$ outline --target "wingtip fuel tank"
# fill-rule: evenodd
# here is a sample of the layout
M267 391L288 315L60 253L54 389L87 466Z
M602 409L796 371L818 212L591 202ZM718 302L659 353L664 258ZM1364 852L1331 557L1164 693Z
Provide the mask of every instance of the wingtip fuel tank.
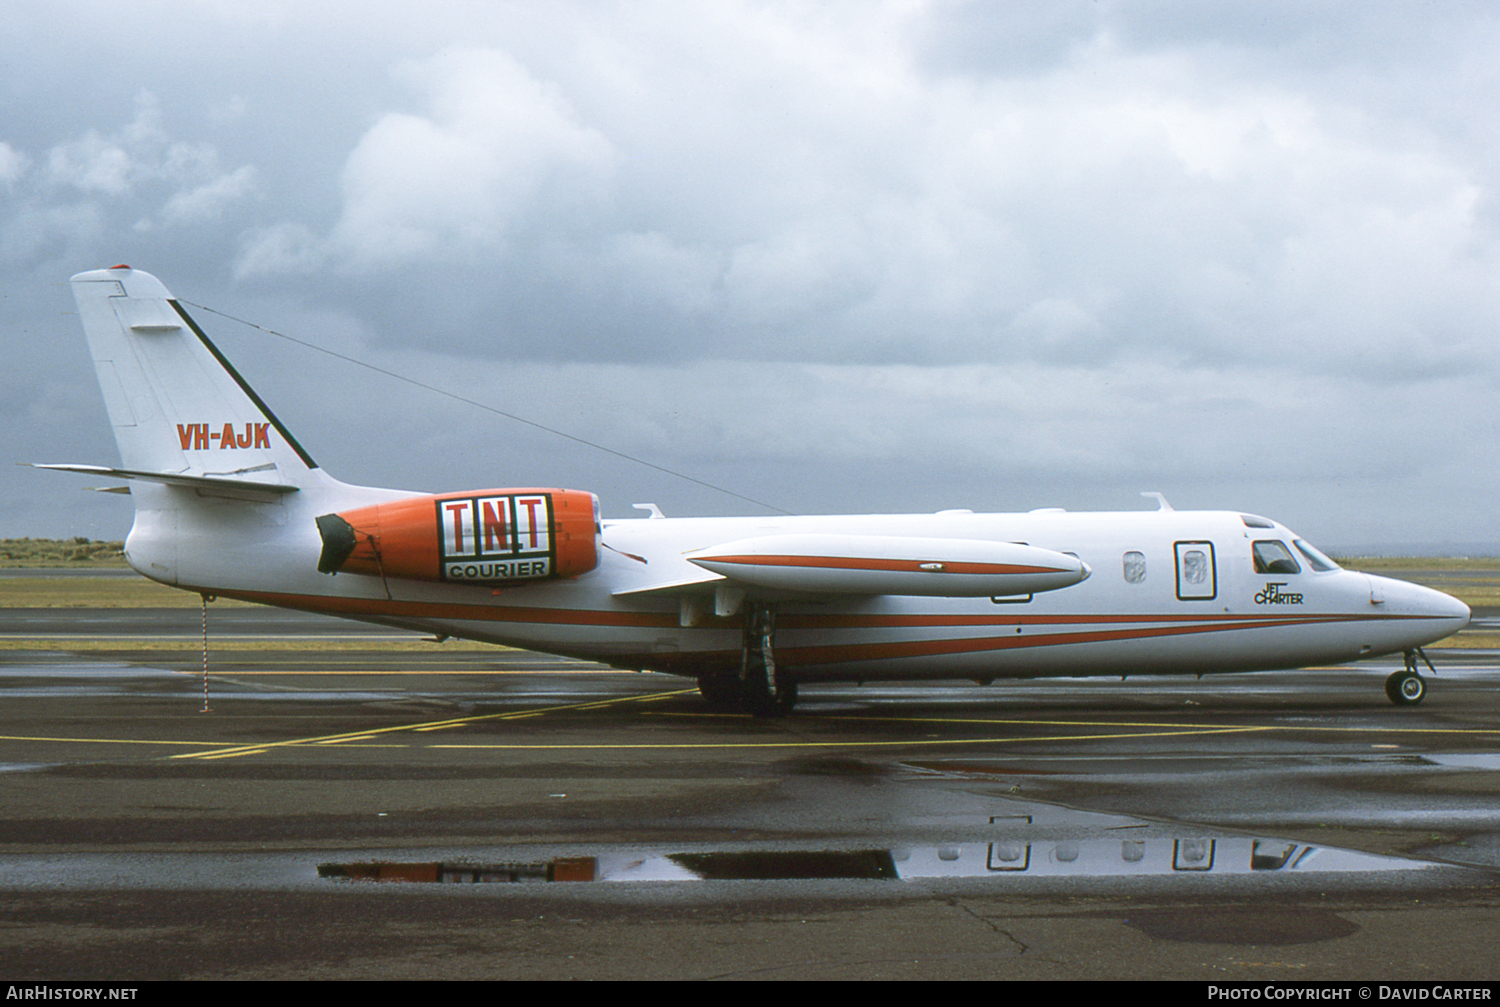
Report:
M738 540L695 552L686 557L697 566L756 587L781 591L868 595L882 594L936 597L1020 596L1065 588L1086 580L1091 570L1078 556L1014 542L879 535L785 534Z

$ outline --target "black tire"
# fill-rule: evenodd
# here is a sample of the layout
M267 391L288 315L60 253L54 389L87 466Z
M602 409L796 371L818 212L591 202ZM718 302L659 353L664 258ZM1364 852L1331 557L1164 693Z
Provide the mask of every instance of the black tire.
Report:
M798 689L795 681L785 681L777 684L773 690L761 683L752 684L747 681L746 708L754 716L764 718L778 717L790 714L798 701Z
M1387 678L1385 686L1386 693L1391 702L1398 705L1417 705L1425 698L1426 682L1420 675L1410 671L1401 671L1392 674Z
M775 701L780 713L790 713L794 708L798 699L798 687L796 681L785 681L778 684L775 694Z
M740 706L740 689L738 680L730 675L714 674L705 674L698 677L698 688L702 697L713 710L731 710Z
M783 712L771 688L766 668L762 666L749 669L743 682L743 700L745 709L755 717L763 718L774 717Z

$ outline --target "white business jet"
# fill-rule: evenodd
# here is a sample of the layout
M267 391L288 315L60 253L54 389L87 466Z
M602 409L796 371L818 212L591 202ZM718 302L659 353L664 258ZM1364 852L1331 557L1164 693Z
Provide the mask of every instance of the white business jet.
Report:
M49 465L43 467L131 480L136 512L125 555L136 572L181 589L429 632L692 677L708 702L769 715L792 707L800 682L991 680L1095 675L1202 674L1292 668L1404 652L1405 668L1387 679L1386 693L1399 705L1422 701L1421 647L1464 628L1468 606L1435 590L1346 570L1274 520L1236 512L1174 512L1158 494L1157 510L1115 513L1034 512L669 519L651 505L649 517L601 521L597 497L581 490L522 487L429 494L347 485L325 474L155 276L124 266L78 274L71 281L121 455L121 466Z

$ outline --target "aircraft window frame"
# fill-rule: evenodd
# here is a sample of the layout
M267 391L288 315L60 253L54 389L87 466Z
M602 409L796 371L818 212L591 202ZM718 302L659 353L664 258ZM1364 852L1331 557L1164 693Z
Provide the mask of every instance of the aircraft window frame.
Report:
M1216 559L1213 542L1205 540L1175 541L1174 547L1177 599L1184 601L1212 601L1217 595ZM1195 554L1207 560L1202 577L1193 578L1192 558Z
M1293 553L1286 543L1278 539L1252 541L1252 556L1255 574L1265 576L1285 576L1301 574L1302 570Z
M1173 843L1172 871L1209 871L1213 869L1217 852L1215 839L1176 839Z
M1147 563L1144 553L1138 550L1129 550L1122 555L1122 574L1126 583L1133 584L1139 584L1145 582L1147 575Z
M1324 572L1337 571L1343 569L1338 563L1304 539L1293 539L1293 545L1307 560L1309 565L1316 572Z
M1029 870L1031 855L1031 843L991 842L988 846L986 857L986 869L990 871L1021 872Z

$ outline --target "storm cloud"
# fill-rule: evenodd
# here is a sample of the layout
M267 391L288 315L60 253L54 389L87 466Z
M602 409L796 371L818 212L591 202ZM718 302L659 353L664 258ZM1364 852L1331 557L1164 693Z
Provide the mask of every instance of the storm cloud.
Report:
M154 272L180 297L794 512L1141 507L1140 490L1162 490L1176 506L1262 511L1327 544L1500 543L1495 517L1500 300L1494 55L1500 16L1470 3L1089 3L449 3L413 10L402 4L19 4L1 29L8 58L0 132L0 262L8 364L0 388L13 461L111 462L115 456L65 282L71 272L123 262ZM738 512L745 503L196 310L198 318L323 465L343 480L431 490L558 483L599 492L608 516L650 499L671 514ZM130 522L124 500L84 493L67 477L14 469L0 494L5 534L121 536Z

